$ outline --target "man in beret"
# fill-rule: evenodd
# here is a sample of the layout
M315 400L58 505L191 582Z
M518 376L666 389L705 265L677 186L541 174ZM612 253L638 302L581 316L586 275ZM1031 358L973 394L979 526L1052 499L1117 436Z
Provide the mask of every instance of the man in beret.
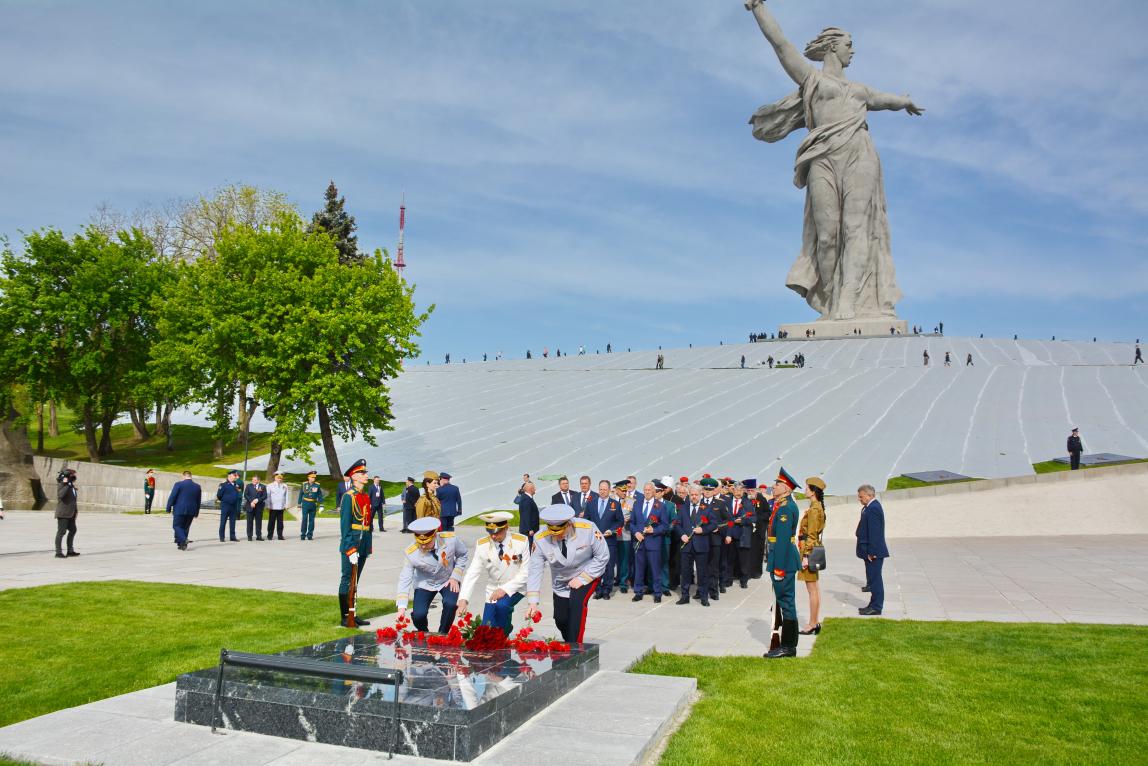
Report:
M349 611L355 606L351 599L350 592L351 576L354 568L357 583L373 548L372 542L370 498L365 489L368 479L368 471L364 458L354 462L344 473L350 489L343 494L340 504L340 541L341 577L339 585L339 596L341 612L341 624L345 624ZM355 623L360 626L370 624L356 615Z
M321 511L321 505L325 496L321 487L317 482L317 473L314 469L307 473L306 480L301 487L298 498L298 504L300 508L302 517L300 535L301 540L313 540L316 515Z

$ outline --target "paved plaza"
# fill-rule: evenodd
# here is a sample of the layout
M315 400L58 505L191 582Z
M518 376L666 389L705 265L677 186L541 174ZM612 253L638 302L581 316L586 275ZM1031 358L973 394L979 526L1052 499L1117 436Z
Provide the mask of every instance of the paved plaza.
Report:
M1107 536L920 538L890 539L892 557L886 561L886 618L1148 624L1148 535ZM649 650L722 656L760 655L769 646L768 613L772 599L767 580L756 580L745 590L735 586L709 607L675 605L672 596L656 606L649 597L635 604L626 595L592 602L586 639L601 643L601 671L474 762L481 764L520 763L538 739L568 733L585 724L578 712L604 709L623 696L634 703L615 717L618 736L588 740L565 761L555 761L547 749L547 763L640 763L693 701L695 679L641 676L623 672ZM191 550L180 553L172 543L168 516L82 514L77 541L78 558L55 560L51 545L55 524L50 514L22 512L0 521L0 585L8 588L77 581L124 579L331 594L337 582L335 520L321 519L315 541L217 543L214 516L205 514L193 528ZM375 753L240 732L212 735L206 728L174 722L174 683L62 711L0 729L0 750L46 763L100 762L108 766L139 764L356 764L381 763L386 757ZM824 616L855 616L868 597L860 591L864 572L848 538L826 540L829 567L822 579ZM361 583L364 597L393 598L402 549L409 540L393 530L375 537L375 550ZM459 534L471 544L483 531L478 527L462 527ZM543 593L543 634L549 624L549 594ZM798 654L807 656L814 642L802 636ZM798 584L799 615L804 619L807 600ZM420 763L421 758L395 757L398 763Z

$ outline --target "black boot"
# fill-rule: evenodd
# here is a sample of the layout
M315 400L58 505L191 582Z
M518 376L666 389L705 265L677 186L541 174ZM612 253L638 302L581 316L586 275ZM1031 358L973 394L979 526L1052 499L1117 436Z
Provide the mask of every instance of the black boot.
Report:
M347 594L339 593L339 599L341 614L340 625L345 625L348 611L348 598Z
M796 657L797 653L798 635L799 626L797 620L783 620L782 627L781 646L786 652L785 656L790 657Z

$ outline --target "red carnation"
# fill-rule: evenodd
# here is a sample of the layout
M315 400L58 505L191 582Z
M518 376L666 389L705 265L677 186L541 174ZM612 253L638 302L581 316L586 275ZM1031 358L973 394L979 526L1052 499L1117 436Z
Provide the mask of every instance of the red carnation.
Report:
M734 522L733 521L729 521L728 523L727 521L727 526L731 528L734 524Z
M708 518L705 515L701 516L701 524L708 524L709 522Z
M376 633L378 642L383 643L393 643L398 637L398 631L392 627L378 629Z
M537 624L541 621L541 614L539 610L535 610L532 617L532 621Z

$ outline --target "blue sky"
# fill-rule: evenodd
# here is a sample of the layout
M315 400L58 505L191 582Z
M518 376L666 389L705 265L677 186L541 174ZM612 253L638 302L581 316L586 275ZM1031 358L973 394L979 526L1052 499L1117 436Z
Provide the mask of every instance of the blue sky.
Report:
M741 341L749 331L814 318L804 301L784 287L785 275L799 247L803 193L791 185L797 135L772 146L753 140L745 120L757 107L794 89L740 0L629 0L622 2L295 2L0 2L0 215L0 232L11 237L45 225L75 231L102 202L124 210L204 194L225 183L242 182L283 191L309 216L333 177L357 218L362 246L395 248L399 195L408 197L407 272L421 302L438 304L421 343L428 358L480 359L482 352L521 356L526 349L639 348ZM1148 334L1148 141L1148 50L1142 42L1148 5L1140 1L770 0L770 8L799 47L828 24L851 31L857 52L848 76L882 90L911 94L927 114L873 113L869 124L883 162L903 318L930 328L942 319L949 334L1129 339Z

